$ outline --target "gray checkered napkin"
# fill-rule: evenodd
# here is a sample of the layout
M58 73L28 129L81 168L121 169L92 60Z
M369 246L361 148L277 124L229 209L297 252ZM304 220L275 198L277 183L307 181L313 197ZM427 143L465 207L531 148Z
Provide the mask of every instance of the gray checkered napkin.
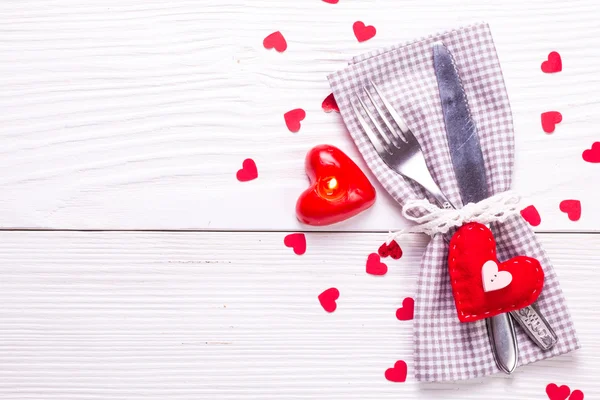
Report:
M488 25L484 23L440 34L354 58L348 68L331 74L328 78L348 130L369 167L384 187L401 206L407 199L422 198L424 194L420 189L391 170L381 160L362 131L349 104L368 78L373 80L407 123L421 144L432 175L452 203L461 205L459 192L449 153L436 78L433 66L431 44L441 40L453 53L469 102L473 118L477 126L486 167L487 182L491 193L495 194L510 189L513 166L514 146L512 116L500 66ZM447 244L442 235L435 235L429 244L422 259L415 300L414 343L414 371L417 381L441 381L471 379L499 372L494 361L484 321L461 323L457 317L447 270ZM542 264L545 274L545 286L537 302L540 310L558 335L558 342L552 350L544 352L538 347L517 327L520 361L522 365L569 352L579 347L574 327L553 267L531 228L519 215L506 222L492 226L497 242L498 257L501 261L517 255L525 255L537 258Z

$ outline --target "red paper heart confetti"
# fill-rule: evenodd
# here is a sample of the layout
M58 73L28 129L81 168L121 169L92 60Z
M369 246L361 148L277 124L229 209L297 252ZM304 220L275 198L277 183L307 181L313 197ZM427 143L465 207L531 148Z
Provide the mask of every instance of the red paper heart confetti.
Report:
M567 400L571 391L569 387L565 385L560 386L560 387L553 383L549 383L546 388L546 392L550 400Z
M545 61L541 64L541 68L543 72L547 73L551 73L560 72L562 69L562 62L561 57L559 53L554 51L549 53L547 61Z
M385 372L385 377L388 381L401 383L406 381L407 375L407 365L405 361L400 360L395 363L394 368L388 368Z
M544 273L538 260L524 256L518 256L504 262L499 263L496 257L496 244L492 232L484 225L477 223L467 223L457 230L450 241L448 259L449 275L459 320L463 322L471 322L527 307L537 299L541 292L544 280Z
M301 255L305 253L306 249L306 238L304 233L293 233L285 236L284 241L285 246L293 249L294 253L297 255Z
M584 399L584 395L582 391L578 390L576 390L572 392L569 398L569 400L582 400Z
M578 389L579 390L573 390L573 394L572 392L570 397L569 395L569 400L583 400L583 393L582 391Z
M378 253L381 257L385 258L389 256L396 260L401 258L403 254L402 250L398 243L394 240L388 244L385 242L378 248Z
M340 1L338 0L322 0L326 3L332 4L336 4Z
M521 216L532 226L536 226L540 225L541 221L541 219L540 215L538 211L533 204L529 206L520 211Z
M554 111L548 111L550 112L545 112L541 114L541 121L544 132L549 133L554 132L556 124L562 122L562 116L560 112Z
M318 297L319 301L324 310L331 313L336 310L337 306L336 301L339 297L340 294L338 288L330 288L322 292Z
M370 25L366 26L362 21L358 21L353 24L353 29L355 36L359 42L363 42L368 40L372 38L376 35L376 28Z
M298 109L294 109L284 114L284 119L287 127L291 132L295 133L299 131L301 127L301 121L306 117L306 113L303 109L299 108Z
M414 317L414 299L410 297L408 297L403 300L402 307L397 309L396 314L397 319L403 321L412 320Z
M582 155L583 159L588 162L593 163L600 163L600 142L595 142L590 149L585 150Z
M258 178L258 173L256 165L253 159L245 159L242 164L242 168L237 171L236 177L240 182L244 182L252 180Z
M336 147L329 145L318 145L309 151L306 158L306 170L310 183L309 188L302 193L298 199L296 206L296 213L299 220L306 224L319 226L332 224L349 218L369 208L375 202L376 194L375 190L368 179L356 164L344 153Z
M366 266L366 273L373 275L385 275L388 270L388 266L380 261L380 256L376 253L370 253L367 259Z
M274 49L279 52L284 52L287 48L287 43L284 37L280 31L276 31L267 36L263 41L263 46L267 49Z
M559 207L561 211L567 213L568 217L571 221L578 221L581 216L581 202L578 200L574 200L564 200L561 202Z
M326 97L322 103L322 108L326 113L330 113L331 111L340 112L339 107L334 97L333 92Z

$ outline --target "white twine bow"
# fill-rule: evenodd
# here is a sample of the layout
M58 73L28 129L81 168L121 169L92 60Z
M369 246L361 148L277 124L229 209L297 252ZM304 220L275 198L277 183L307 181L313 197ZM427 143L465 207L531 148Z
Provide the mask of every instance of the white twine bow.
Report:
M407 201L403 207L402 214L405 218L416 223L416 225L406 229L396 232L390 232L387 242L388 244L400 236L405 233L424 233L430 236L440 233L447 233L452 227L457 227L469 222L476 222L484 224L488 224L494 222L503 222L512 216L520 212L518 205L520 201L520 197L512 191L506 191L487 198L477 203L469 203L460 209L448 208L441 208L432 204L427 199L416 199ZM412 212L419 212L423 212L421 216L415 216L409 214Z

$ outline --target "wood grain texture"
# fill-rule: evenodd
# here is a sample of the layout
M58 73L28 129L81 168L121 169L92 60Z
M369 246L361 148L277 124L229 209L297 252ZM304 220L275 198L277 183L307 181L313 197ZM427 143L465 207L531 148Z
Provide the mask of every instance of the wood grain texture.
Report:
M118 229L299 229L293 210L297 195L307 186L302 158L313 145L329 142L340 147L366 168L349 138L338 114L324 114L319 105L329 93L325 75L344 66L352 55L484 19L491 24L509 91L516 125L517 163L514 187L541 211L540 231L595 231L600 223L600 193L593 184L600 176L600 166L582 162L581 152L599 139L596 120L600 82L597 72L600 26L597 22L600 8L598 1L508 0L494 4L473 0L459 2L426 0L415 3L368 0L339 2L336 6L319 1L212 1L66 0L44 1L26 0L0 3L0 186L0 225L5 228ZM385 230L407 225L390 199L378 185L379 199L372 210L332 229ZM308 112L300 133L292 135L285 127L283 113L299 106ZM573 224L557 207L564 198L581 199L584 211L581 221ZM255 158L259 171L259 180L241 184L234 177L244 158ZM550 50L561 51L565 71L552 75L541 74L540 65ZM280 29L288 40L288 50L281 54L261 48L264 36ZM558 109L564 116L554 135L543 134L540 124L540 112ZM351 32L356 19L377 26L377 37L359 44Z
M299 257L283 245L283 233L154 233L0 232L0 399L209 399L213 400L274 399L456 399L523 400L546 399L545 387L550 381L584 390L586 400L600 397L597 321L600 317L600 302L597 292L600 235L561 234L539 235L554 262L584 349L572 354L521 368L511 377L500 375L463 383L418 385L410 375L406 384L386 382L383 372L398 359L405 359L412 374L412 321L398 321L394 315L403 298L414 293L418 266L427 238L409 235L401 241L405 254L399 261L387 260L390 272L381 278L365 274L365 260L386 238L382 233L309 233L307 254ZM317 294L334 285L341 293L336 312L327 315L317 302Z

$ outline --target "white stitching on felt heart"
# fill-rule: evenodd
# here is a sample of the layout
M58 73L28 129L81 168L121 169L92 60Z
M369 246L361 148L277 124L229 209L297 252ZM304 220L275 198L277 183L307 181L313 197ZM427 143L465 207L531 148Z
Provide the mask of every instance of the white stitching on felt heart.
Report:
M488 260L482 267L482 277L484 292L489 292L498 290L502 289L506 287L511 283L512 279L512 274L507 271L498 271L498 266L496 262L492 260Z

